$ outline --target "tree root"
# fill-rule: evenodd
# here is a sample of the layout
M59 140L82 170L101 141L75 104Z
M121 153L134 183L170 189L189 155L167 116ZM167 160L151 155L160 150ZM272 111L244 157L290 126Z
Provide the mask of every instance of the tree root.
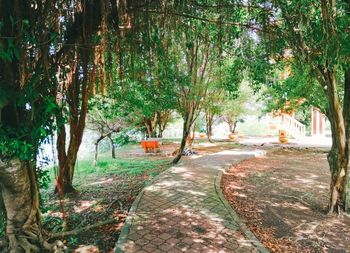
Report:
M51 244L44 240L38 243L38 238L37 236L33 234L29 234L28 236L23 235L17 236L12 236L14 235L9 236L10 240L10 253L16 253L20 252L31 253L38 253L42 252L42 248L50 252L57 253L64 253L67 247L64 245L62 241L55 241L55 242Z
M71 231L66 231L52 234L48 237L53 238L60 238L68 236L76 235L78 234L94 228L98 227L112 223L117 222L118 220L114 218L106 220L102 222L100 222L92 225L84 226L86 227L76 229Z

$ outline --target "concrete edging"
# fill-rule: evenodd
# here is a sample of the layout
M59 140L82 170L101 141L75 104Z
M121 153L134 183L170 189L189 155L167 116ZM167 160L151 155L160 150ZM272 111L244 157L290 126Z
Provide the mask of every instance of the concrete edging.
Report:
M228 202L223 194L221 187L221 184L223 173L229 169L225 169L224 171L221 170L220 169L215 178L215 188L216 192L219 197L220 200L228 211L230 215L235 221L239 226L241 230L244 234L256 248L259 252L264 253L270 253L248 228ZM246 160L253 158L254 157L250 157L250 158L243 159L234 164L235 165L236 165Z
M142 197L144 193L145 187L138 195L134 202L133 203L129 211L129 212L119 236L118 240L115 246L114 252L117 253L123 253L124 251L124 244L126 243L128 235L129 235L131 225L134 218L135 211L136 211L138 207Z

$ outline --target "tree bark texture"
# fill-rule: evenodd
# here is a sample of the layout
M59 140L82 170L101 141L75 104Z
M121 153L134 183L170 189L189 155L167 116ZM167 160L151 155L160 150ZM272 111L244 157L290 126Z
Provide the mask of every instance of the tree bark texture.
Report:
M349 106L350 84L349 73L347 70L345 76L346 74L344 89L344 94L343 109L342 107L337 90L337 85L336 73L329 70L324 77L327 82L327 92L329 104L329 110L327 114L331 124L332 136L332 147L327 157L329 163L331 175L329 213L331 214L346 211L348 204L347 196L348 188L349 158L349 142L350 110Z
M80 83L77 77L75 79L68 89L68 93L70 97L69 104L69 109L70 113L69 118L70 133L69 144L67 152L66 151L66 132L64 124L59 130L58 137L57 147L59 162L59 166L57 184L57 190L62 194L74 191L73 182L74 170L76 162L78 152L82 139L85 126L88 102L88 89L87 80L83 82L82 86L80 89ZM80 102L79 96L79 90L81 89L81 101ZM76 72L76 76L78 75L78 72ZM80 110L78 109L80 105Z
M18 159L13 159L5 161L0 161L0 184L2 196L7 216L7 224L6 231L9 241L9 248L11 253L24 252L42 252L42 249L52 250L54 245L48 244L44 239L44 233L41 224L41 215L39 207L39 195L34 168L29 161L22 161Z

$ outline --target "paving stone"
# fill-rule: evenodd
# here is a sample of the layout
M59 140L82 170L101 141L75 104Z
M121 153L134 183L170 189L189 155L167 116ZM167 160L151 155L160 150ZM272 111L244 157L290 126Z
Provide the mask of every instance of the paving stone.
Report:
M171 238L171 235L167 233L163 233L159 235L159 239L160 238L164 240L168 240L167 239Z
M157 238L151 241L151 243L155 245L160 245L164 243L164 240L160 239L161 238Z
M146 244L146 245L142 247L142 249L150 253L152 253L157 250L157 246L152 244L153 243L150 243Z
M230 252L255 253L259 251L245 237L236 221L238 217L228 211L217 194L214 182L219 168L242 158L236 154L229 155L225 154L217 154L186 161L182 164L159 176L153 184L145 189L144 193L134 214L127 241L123 244L125 253L137 252L141 253L145 252L150 253L169 252L173 253L186 252L221 253Z
M149 242L149 240L143 239L139 239L135 241L136 244L140 246L143 246L148 244Z
M143 238L150 241L158 237L156 236L158 235L150 234L151 233L144 235Z
M128 236L128 239L135 241L143 237L142 236L142 235L139 234L135 232L131 234Z
M169 243L166 242L164 243L158 247L159 249L165 252L169 252L168 251L174 248L174 245L173 245Z

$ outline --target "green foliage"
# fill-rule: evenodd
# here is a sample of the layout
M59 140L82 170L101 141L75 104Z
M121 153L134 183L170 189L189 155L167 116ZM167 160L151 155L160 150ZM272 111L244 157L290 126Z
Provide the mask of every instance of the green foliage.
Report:
M72 237L69 237L68 241L69 245L73 246L77 246L78 244L78 238L76 237L70 236Z
M114 141L119 147L124 146L130 143L131 139L130 141L130 136L126 133L124 132L119 133L115 134L114 139Z
M58 110L54 95L56 84L55 70L53 66L46 68L42 65L43 57L36 59L38 60L30 59L34 62L27 66L26 72L21 72L17 69L10 72L10 65L21 65L20 60L25 61L26 56L20 55L20 51L25 51L29 47L36 48L35 35L30 33L37 28L27 20L15 20L12 16L8 16L0 25L0 31L2 35L8 32L5 24L14 26L18 23L22 23L20 32L24 35L21 42L8 35L0 42L0 63L2 67L0 83L0 124L0 159L9 158L15 156L26 161L32 159L36 156L38 147L53 130L53 122L52 117ZM27 75L28 76L23 84L18 84L19 75Z
M254 83L260 83L269 87L264 94L268 103L268 109L281 109L288 101L291 109L295 108L299 99L304 99L303 108L313 106L318 108L324 113L329 111L326 84L325 71L335 71L340 84L337 89L341 101L343 92L342 77L344 73L344 69L349 63L349 50L350 46L349 35L346 30L350 21L349 10L349 4L344 1L335 1L336 6L334 16L329 24L324 22L324 15L330 15L331 9L327 14L322 9L321 1L314 0L308 1L294 1L288 2L281 0L269 2L256 0L255 4L262 4L262 9L265 8L266 15L257 11L251 15L252 20L260 24L263 32L256 32L256 38L245 50L249 65L250 75ZM289 70L288 78L281 78L280 74ZM330 8L326 3L326 9Z
M6 231L6 216L5 209L3 205L3 202L1 194L0 195L0 237L4 236Z
M253 93L249 86L247 82L242 82L238 87L238 92L237 98L233 99L229 96L225 98L221 104L221 110L222 108L221 114L225 121L230 121L232 122L237 121L241 122L246 115L251 114L252 114L252 112L248 107L247 103L252 102L252 98L254 98Z
M37 167L36 172L38 179L38 184L40 189L48 189L51 182L50 174L50 170L46 168L42 167Z
M304 109L310 109L311 106L318 108L325 113L327 109L327 99L324 92L320 90L317 82L310 72L310 70L307 65L302 67L293 62L288 62L285 66L284 64L285 69L281 71L276 69L275 74L274 82L269 85L266 90L262 93L262 97L264 97L266 102L266 111L278 110L284 107L288 102L288 110L292 110L301 109L301 105ZM280 76L283 75L288 67L292 68L290 74L286 79L281 79ZM300 99L302 99L304 103L300 104Z

